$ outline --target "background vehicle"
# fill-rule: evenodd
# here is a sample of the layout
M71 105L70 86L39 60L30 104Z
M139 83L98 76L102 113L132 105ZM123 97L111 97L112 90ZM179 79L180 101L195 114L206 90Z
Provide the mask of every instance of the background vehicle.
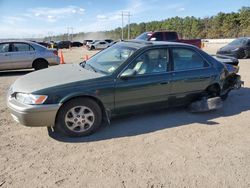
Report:
M72 42L71 43L71 47L79 47L83 46L83 43L76 41Z
M84 40L83 43L83 45L87 45L85 44L90 43L94 41L92 40Z
M23 124L29 126L51 126L55 125L55 129L69 136L81 136L90 134L97 130L103 120L109 121L110 117L121 114L134 112L142 110L173 106L185 105L205 97L208 98L218 97L226 98L231 89L237 88L241 86L240 76L236 74L238 70L231 65L225 65L204 52L193 46L180 43L128 41L130 42L119 42L104 50L98 53L86 62L78 64L58 66L49 69L28 74L18 79L12 86L9 92L8 99L8 105L14 118Z
M51 65L58 65L60 61L57 50L53 49L49 49L36 43L28 41L4 41L0 43L0 70L21 69L33 68L36 70L46 68Z
M217 54L224 55L232 56L239 59L243 58L247 58L250 57L250 38L248 37L244 37L236 39L227 45L221 48L217 51Z
M96 41L98 42L91 43L86 45L88 49L88 50L103 49L104 49L110 46L110 43L109 43L105 41Z
M108 42L109 43L113 43L115 41L111 39L105 39L104 41Z
M155 41L163 41L178 42L190 44L199 47L197 48L201 48L201 39L188 39L190 40L184 39L179 39L177 32L171 31L157 31L153 32L145 32L140 35L134 39L138 40Z
M57 44L57 48L60 49L65 49L63 48L69 49L71 46L71 42L69 41L59 41Z
M222 55L216 54L218 55L210 55L213 57L217 60L221 62L226 64L230 64L236 66L238 66L239 62L240 61L236 58L228 56Z
M50 43L44 42L31 41L37 43L47 48L50 48L51 47Z

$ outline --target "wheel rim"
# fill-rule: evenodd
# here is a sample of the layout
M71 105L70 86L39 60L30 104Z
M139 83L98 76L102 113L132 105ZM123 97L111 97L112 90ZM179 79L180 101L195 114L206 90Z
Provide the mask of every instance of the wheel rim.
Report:
M92 110L89 108L85 106L77 106L72 108L66 113L65 118L65 123L68 129L72 130L71 131L79 133L84 132L90 129L93 125L95 120L95 116Z

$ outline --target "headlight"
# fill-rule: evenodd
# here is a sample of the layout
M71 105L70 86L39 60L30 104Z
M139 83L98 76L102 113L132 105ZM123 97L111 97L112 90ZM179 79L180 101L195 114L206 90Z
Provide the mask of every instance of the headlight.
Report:
M238 51L240 49L238 48L234 49L231 51Z
M37 95L29 94L21 93L17 93L16 96L16 100L22 103L27 104L42 104L46 101L47 97L46 95Z

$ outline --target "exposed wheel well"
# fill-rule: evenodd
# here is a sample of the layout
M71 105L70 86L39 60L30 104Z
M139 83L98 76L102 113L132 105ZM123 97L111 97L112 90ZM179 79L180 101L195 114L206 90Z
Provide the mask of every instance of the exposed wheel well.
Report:
M215 83L211 85L206 88L207 95L208 94L210 94L214 95L219 96L221 91L220 85L217 83Z
M98 99L92 96L88 96L82 95L84 96L78 96L70 98L63 102L63 103L59 109L57 113L56 118L57 119L58 112L60 111L60 110L64 105L65 104L70 101L74 99L81 98L81 99L84 98L90 99L94 101L98 104L101 109L102 113L102 120L104 120L110 117L107 117L107 114L105 108L102 102Z

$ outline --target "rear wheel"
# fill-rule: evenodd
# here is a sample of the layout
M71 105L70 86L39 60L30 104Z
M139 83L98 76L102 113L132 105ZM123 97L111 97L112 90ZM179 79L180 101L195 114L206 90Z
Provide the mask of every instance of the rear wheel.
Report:
M57 130L64 134L68 136L77 137L89 135L96 131L101 124L102 118L102 114L101 109L98 104L94 101L90 99L86 98L76 98L78 99L73 99L63 105L61 109L59 110L56 121L56 130Z
M48 64L47 61L40 59L42 60L37 60L33 63L33 67L35 70L39 70L43 69L48 68Z
M206 94L207 92L207 98L211 98L216 97L220 95L220 90L219 86L215 85L210 85L212 86L208 87Z

